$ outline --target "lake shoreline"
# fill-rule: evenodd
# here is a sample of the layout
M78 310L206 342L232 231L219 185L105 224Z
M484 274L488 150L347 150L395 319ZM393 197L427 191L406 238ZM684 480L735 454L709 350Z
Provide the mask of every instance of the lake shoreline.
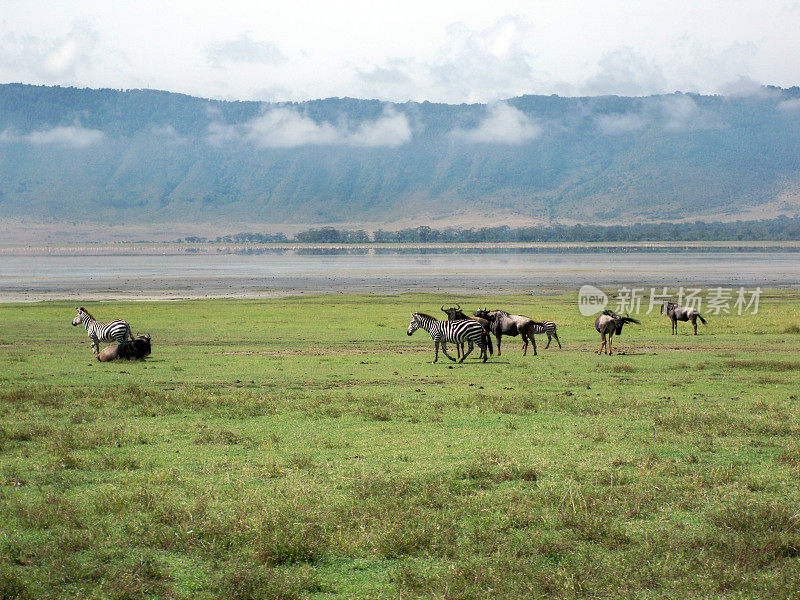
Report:
M449 295L512 293L541 294L574 291L586 284L608 289L627 287L708 287L790 289L800 289L800 252L707 252L659 253L652 252L586 253L564 251L545 253L510 252L503 254L461 253L313 254L302 253L159 255L135 254L113 255L90 255L0 256L0 303L64 300L87 301L120 300L130 301L232 298L253 299L307 295L348 293L390 295L424 291Z

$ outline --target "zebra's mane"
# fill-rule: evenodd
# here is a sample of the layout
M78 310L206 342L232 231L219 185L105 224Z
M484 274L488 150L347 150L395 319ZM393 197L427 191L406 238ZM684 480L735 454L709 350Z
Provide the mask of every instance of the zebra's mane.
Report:
M439 320L434 317L425 313L421 313L417 312L418 313L414 313L414 314L419 316L425 318L435 321Z
M79 307L78 310L80 312L84 313L91 319L96 321L96 320L90 312L83 307Z

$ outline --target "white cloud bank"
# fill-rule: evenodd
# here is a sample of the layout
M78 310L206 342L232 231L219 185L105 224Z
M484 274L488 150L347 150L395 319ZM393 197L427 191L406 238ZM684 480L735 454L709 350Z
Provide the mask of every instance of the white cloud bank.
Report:
M47 130L42 130L20 135L12 130L6 130L0 133L0 142L9 143L13 142L44 146L60 146L74 148L85 148L102 142L105 138L105 134L101 130L83 128L74 124L73 126L57 126Z
M800 111L800 98L794 98L781 101L777 104L777 109L783 112Z
M596 129L601 133L609 135L622 135L638 132L650 126L654 126L667 131L680 132L719 129L725 126L719 115L713 111L699 105L692 96L676 94L662 97L649 101L637 112L616 113L599 115L593 117Z
M472 143L510 144L515 145L522 144L537 138L542 132L541 126L533 119L518 109L505 103L497 103L488 108L486 117L476 127L468 129L454 129L450 135L455 139Z
M246 143L265 148L288 148L319 145L338 145L368 147L396 147L411 141L412 131L406 116L391 110L386 110L381 117L361 124L356 127L350 127L346 122L335 125L328 123L319 123L291 108L273 108L262 115L240 125L231 125L215 122L210 125L207 132L207 141L213 145L223 145L231 143Z

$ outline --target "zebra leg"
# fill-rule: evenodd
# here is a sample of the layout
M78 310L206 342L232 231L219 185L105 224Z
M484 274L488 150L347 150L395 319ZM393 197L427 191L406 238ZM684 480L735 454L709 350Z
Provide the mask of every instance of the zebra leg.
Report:
M443 340L442 341L442 354L443 354L448 358L454 362L458 362L458 361L447 353L447 344L448 343ZM460 360L464 360L463 358Z
M548 340L547 344L544 348L544 349L548 349L551 342L551 336L549 333L547 334Z
M435 357L433 363L435 364L438 360L439 342L437 341L435 341Z
M96 336L92 335L91 337L92 341L92 348L93 352L95 355L99 354L99 340Z
M446 342L442 339L441 345L441 349L444 355L452 361L454 362L458 362L456 358L454 358L450 355L448 353L446 349ZM463 361L463 357L462 356L461 361Z
M472 340L468 340L467 343L468 344L468 348L466 352L459 362L463 363L464 359L473 351L474 347Z
M553 332L555 333L553 335L557 342L560 350L562 347L559 339L557 333Z

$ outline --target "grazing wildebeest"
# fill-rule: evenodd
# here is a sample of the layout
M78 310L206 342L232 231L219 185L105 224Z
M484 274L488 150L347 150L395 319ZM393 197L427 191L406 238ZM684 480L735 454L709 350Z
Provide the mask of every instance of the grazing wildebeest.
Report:
M597 330L601 335L602 343L600 349L596 354L602 354L605 348L608 355L612 355L612 340L614 335L621 335L624 324L629 323L640 324L640 321L628 316L620 316L609 310L604 310L597 318L595 322L595 326Z
M438 362L438 353L440 345L443 353L455 363L456 359L449 355L446 350L446 344L450 342L454 343L467 342L468 349L458 362L462 362L473 350L475 345L484 350L487 343L488 336L480 324L472 320L448 321L440 321L429 315L422 313L412 313L412 319L406 333L410 336L419 328L426 330L431 336L435 345L435 356L434 363ZM483 362L487 361L485 350L483 356Z
M666 300L662 303L661 314L667 316L671 319L672 327L672 334L677 336L677 321L691 321L694 329L694 335L697 335L697 319L699 318L704 325L707 324L706 320L702 317L697 309L693 308L679 306L675 303Z
M92 349L95 355L99 353L99 342L103 341L108 342L114 341L120 343L129 338L134 339L129 324L123 320L116 320L109 322L102 322L95 320L93 316L83 307L77 307L77 316L73 319L72 326L83 324L87 331L87 335L92 339Z
M139 360L143 359L151 353L151 339L149 334L146 334L138 336L132 340L127 340L104 348L97 356L97 360L101 362L107 362L115 360Z
M532 343L534 355L537 355L537 349L534 334L534 329L542 324L522 315L512 315L505 311L501 310L488 311L487 307L476 311L475 316L488 320L490 324L490 330L495 336L497 340L497 344L498 356L501 356L501 341L503 335L515 336L520 335L523 340L523 356L525 356L527 351L528 343Z
M462 320L473 320L481 324L487 334L487 343L489 354L493 354L493 346L489 335L490 331L490 324L488 320L478 317L473 317L467 316L460 308L460 304L455 307L449 307L446 310L442 304L441 310L447 314L449 321ZM456 344L457 352L457 356L463 355L464 349L464 342ZM486 351L486 349L482 348L479 358L482 358Z

